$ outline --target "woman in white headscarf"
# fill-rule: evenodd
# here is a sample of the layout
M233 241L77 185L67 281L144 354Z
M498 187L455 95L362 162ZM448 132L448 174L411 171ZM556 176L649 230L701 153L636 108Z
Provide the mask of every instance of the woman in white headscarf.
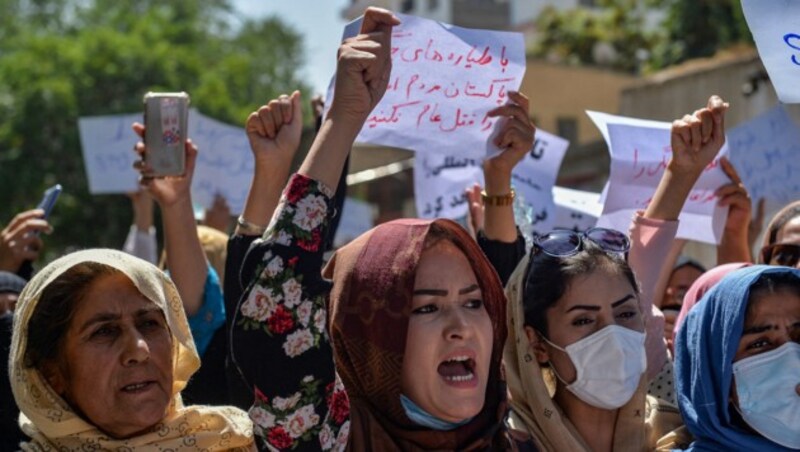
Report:
M51 263L31 280L18 299L10 359L10 374L14 395L21 412L19 424L32 441L22 444L23 450L74 450L87 448L130 450L145 448L152 450L254 450L252 424L245 412L231 407L183 406L180 392L200 364L177 289L164 273L149 263L116 250L88 250L70 254Z

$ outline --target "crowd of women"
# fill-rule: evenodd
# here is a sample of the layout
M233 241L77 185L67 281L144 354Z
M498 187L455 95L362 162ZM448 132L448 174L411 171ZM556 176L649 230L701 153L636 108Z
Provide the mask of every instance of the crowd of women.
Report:
M692 261L668 262L676 243L677 219L690 190L724 144L726 103L717 96L671 125L672 158L647 209L636 214L628 232L597 228L581 232L558 230L535 238L529 252L515 224L510 172L531 147L535 133L525 95L510 92L509 103L487 113L504 121L494 143L504 151L484 163L486 185L483 195L470 191L471 208L483 221L475 236L453 221L406 219L381 224L330 255L329 250L343 204L347 161L354 139L386 89L391 69L391 30L399 20L386 10L368 8L359 35L344 42L339 51L334 97L302 166L286 181L302 128L300 92L278 97L250 115L246 127L255 161L252 185L241 217L224 250L197 236L189 190L197 148L186 142L187 175L175 178L150 178L145 163L137 163L143 185L161 207L166 242L165 271L154 265L155 252L133 233L125 249L147 259L108 249L81 250L55 260L27 281L8 272L0 275L4 330L14 321L8 352L8 378L17 410L3 405L5 447L27 450L493 450L610 451L682 449L711 450L800 450L800 213L800 203L787 206L768 226L758 265L751 263L748 236L750 201L728 166L733 183L719 190L720 203L731 206L718 267L708 271ZM47 225L34 211L16 217L3 232L0 266L15 273ZM660 305L669 309L668 329Z

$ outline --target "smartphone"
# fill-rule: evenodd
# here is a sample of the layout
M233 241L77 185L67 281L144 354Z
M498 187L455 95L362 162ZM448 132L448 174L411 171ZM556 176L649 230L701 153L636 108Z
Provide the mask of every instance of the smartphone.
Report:
M144 108L145 134L144 141L146 149L144 158L145 162L152 170L151 175L155 177L176 176L185 174L185 143L188 137L188 109L190 101L189 95L185 92L175 93L160 93L148 92L143 97Z
M36 208L44 210L44 219L48 219L57 200L62 191L62 187L60 184L56 184L45 191L41 201Z

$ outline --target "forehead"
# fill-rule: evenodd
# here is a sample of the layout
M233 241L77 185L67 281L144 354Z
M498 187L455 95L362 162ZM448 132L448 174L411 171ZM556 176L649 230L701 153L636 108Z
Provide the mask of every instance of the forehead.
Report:
M771 319L800 319L800 298L796 290L792 290L787 288L782 288L774 292L760 292L755 294L751 298L747 308L745 323L746 325L759 323L759 321L767 321Z
M778 232L776 239L776 243L789 243L800 244L800 216L796 216L784 225Z
M156 305L138 291L131 280L121 272L109 275L103 275L94 280L85 291L76 308L74 315L76 322L90 318L98 313L106 313L120 315L132 314L144 308Z
M685 265L673 271L670 277L668 284L670 286L689 286L703 274L700 270L693 266L689 265Z
M566 310L577 304L586 305L609 306L629 294L633 294L633 288L625 275L621 272L604 266L600 266L586 274L575 277L570 281L564 294L555 305L562 310Z
M440 240L423 251L417 264L415 280L415 288L422 284L430 284L445 285L449 283L474 283L476 279L475 273L466 256L456 245L449 240Z

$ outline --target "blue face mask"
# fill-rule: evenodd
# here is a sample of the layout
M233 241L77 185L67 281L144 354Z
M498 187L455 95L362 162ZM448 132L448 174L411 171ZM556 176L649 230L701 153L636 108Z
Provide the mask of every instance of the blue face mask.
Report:
M800 344L789 342L771 351L743 359L733 364L736 391L738 398L738 409L746 423L767 439L788 448L800 449L800 394L796 391L800 383Z
M445 421L437 418L423 410L410 399L404 395L401 394L400 399L403 407L408 418L418 425L435 430L444 431L449 431L464 425L470 422L472 418L467 419L463 421L454 423Z

